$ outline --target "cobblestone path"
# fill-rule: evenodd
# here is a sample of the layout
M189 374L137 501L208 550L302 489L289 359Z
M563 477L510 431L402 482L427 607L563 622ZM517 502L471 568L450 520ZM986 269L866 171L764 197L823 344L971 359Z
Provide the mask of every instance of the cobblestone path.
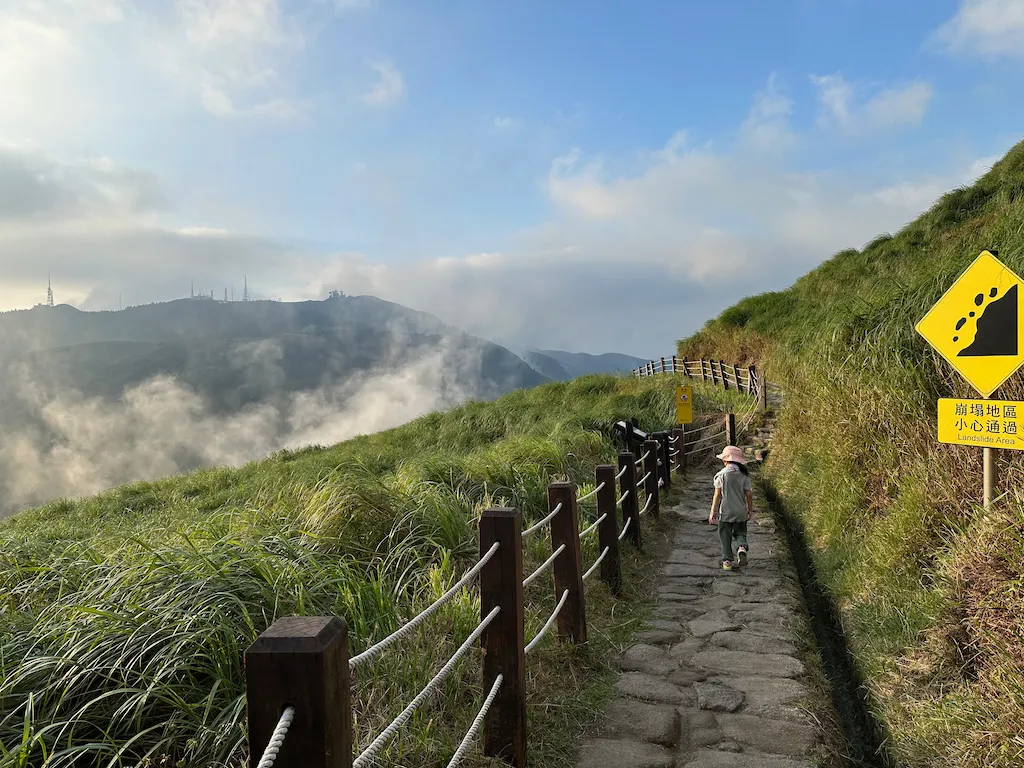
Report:
M662 514L678 516L673 547L660 569L655 617L619 661L617 692L598 727L584 741L578 765L583 768L811 768L822 737L815 719L800 706L808 697L804 664L796 657L795 634L810 632L799 608L800 595L795 573L777 563L776 553L785 543L755 492L756 517L749 527L750 551L748 567L731 572L721 571L717 528L706 523L713 493L710 470L693 470L683 490L683 500L674 507L663 507Z

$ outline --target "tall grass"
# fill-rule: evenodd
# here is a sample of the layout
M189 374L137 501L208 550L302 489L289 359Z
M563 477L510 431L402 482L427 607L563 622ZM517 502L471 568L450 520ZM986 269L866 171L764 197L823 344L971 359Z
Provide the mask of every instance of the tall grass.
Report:
M246 754L242 657L245 648L278 617L293 614L344 616L349 626L353 654L385 636L443 593L477 557L476 527L481 510L491 505L517 505L529 522L546 513L546 484L562 477L592 488L594 465L615 459L610 427L615 419L635 416L646 429L670 427L674 382L669 376L641 380L591 376L427 415L405 426L324 448L285 451L237 470L212 469L157 481L131 484L91 498L60 501L0 523L0 766L239 766ZM579 650L542 647L531 661L531 765L562 765L573 740L566 730L589 717L585 682L604 671L615 647L636 624L637 591L619 604L597 583L588 587L591 648ZM410 638L357 672L356 721L360 744L381 730L427 682L480 620L476 593L465 591ZM478 660L471 653L383 755L382 765L445 765L473 716L480 696ZM527 637L533 636L555 604L549 575L528 588ZM736 395L698 389L698 409L726 408ZM526 564L538 564L549 552L543 536L527 545ZM626 556L630 590L644 577L641 560ZM586 563L597 555L595 542L585 543ZM585 503L580 515L593 520L594 508Z
M1013 452L1001 452L1003 496L989 513L981 511L981 450L936 442L936 399L944 396L971 397L969 387L914 333L913 326L982 249L994 247L1013 270L1024 273L1024 143L1016 147L974 186L949 193L924 215L894 235L879 237L861 251L842 251L784 291L744 299L680 345L679 353L765 361L771 378L785 387L786 402L768 469L792 510L798 513L810 537L818 572L839 605L850 645L869 683L876 713L891 734L889 749L906 766L1016 767L1024 758L1024 615L1019 606L1024 577L1024 506L1020 495L1021 463ZM1024 379L1016 375L998 394L1005 399L1024 400Z

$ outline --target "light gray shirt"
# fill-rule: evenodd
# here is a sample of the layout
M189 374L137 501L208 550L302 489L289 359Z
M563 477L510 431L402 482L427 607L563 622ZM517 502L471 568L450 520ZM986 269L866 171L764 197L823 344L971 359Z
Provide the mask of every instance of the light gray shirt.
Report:
M719 519L723 522L744 522L747 518L746 492L753 490L750 477L742 472L737 465L729 464L714 476L714 488L722 490L722 497L719 512Z

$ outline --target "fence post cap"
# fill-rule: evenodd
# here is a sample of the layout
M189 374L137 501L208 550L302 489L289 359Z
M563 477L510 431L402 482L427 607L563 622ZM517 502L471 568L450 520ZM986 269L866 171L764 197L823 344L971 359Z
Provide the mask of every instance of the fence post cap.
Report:
M548 484L548 488L559 489L565 489L570 488L575 490L576 486L575 483L568 481L556 481Z
M320 653L334 642L340 636L346 636L348 631L347 625L343 618L332 616L286 616L278 619L254 640L245 653L271 653L285 651L292 653Z
M518 508L508 507L492 507L485 509L482 513L482 517L514 517L519 514L520 514Z

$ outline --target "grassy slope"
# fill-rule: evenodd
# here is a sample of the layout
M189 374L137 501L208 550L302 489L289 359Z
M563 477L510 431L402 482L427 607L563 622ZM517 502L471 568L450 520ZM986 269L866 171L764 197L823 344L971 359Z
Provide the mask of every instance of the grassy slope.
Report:
M784 291L746 298L679 345L679 354L768 361L769 377L785 386L787 403L769 468L787 503L807 527L821 577L837 600L852 648L870 683L875 709L891 733L890 749L902 764L913 766L1011 766L1024 758L1024 616L1021 606L1024 553L1024 502L1020 495L1021 465L1010 452L1001 452L1005 496L987 516L979 508L982 454L977 448L941 445L936 442L936 399L943 396L972 396L968 386L914 332L913 325L984 248L997 249L1001 261L1024 274L1024 142L971 187L955 190L894 236L882 236L861 250L843 251ZM996 396L1024 401L1024 377L1017 375Z
M293 614L340 614L349 622L354 653L383 637L445 590L476 557L476 519L485 506L509 504L521 507L528 522L546 511L546 482L564 476L592 487L593 467L616 454L607 432L613 419L634 415L645 429L669 427L673 380L663 377L641 380L594 376L512 393L493 403L473 403L332 447L285 452L236 470L207 470L150 483L135 483L92 498L58 502L14 516L0 528L0 765L41 765L43 753L59 755L50 765L92 765L121 749L120 764L134 765L149 755L155 765L237 765L245 752L241 651L278 616ZM617 602L596 581L588 587L591 648L575 652L546 641L530 664L531 766L562 765L573 748L573 736L608 689L608 661L615 646L636 626L643 562L628 556L624 565L631 592ZM357 723L362 745L388 723L429 679L479 620L479 605L468 591L409 641L357 673ZM472 718L480 694L476 654L471 653L443 688L444 697L418 714L384 757L382 765L444 766ZM528 588L527 637L532 637L554 605L550 576ZM542 562L547 538L538 535L527 545L526 568ZM698 392L698 408L729 402L729 394ZM596 543L586 543L585 564L594 561ZM584 504L580 515L592 519L594 509Z

